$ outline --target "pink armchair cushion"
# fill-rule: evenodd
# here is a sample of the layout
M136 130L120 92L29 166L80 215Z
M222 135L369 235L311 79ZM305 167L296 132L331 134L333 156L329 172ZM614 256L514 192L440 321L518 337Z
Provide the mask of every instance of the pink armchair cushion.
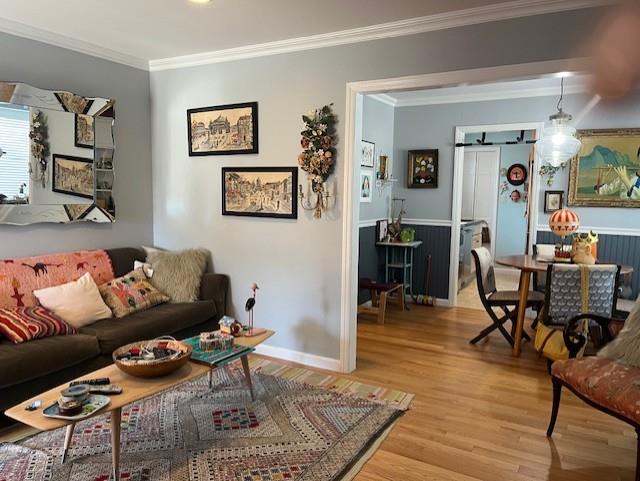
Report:
M640 424L640 368L625 366L613 360L594 356L578 359L572 359L555 362L552 367L552 375L563 381L589 400L635 422Z

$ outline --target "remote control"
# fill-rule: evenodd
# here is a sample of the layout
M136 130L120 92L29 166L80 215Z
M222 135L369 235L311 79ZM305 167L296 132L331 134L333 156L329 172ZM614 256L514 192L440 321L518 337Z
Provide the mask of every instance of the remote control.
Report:
M107 385L98 385L90 386L90 393L95 394L116 395L122 393L122 389L119 385L109 384Z
M77 385L83 384L91 386L108 385L110 384L110 379L108 378L97 378L95 379L91 379L76 381L71 382L69 385L71 387Z

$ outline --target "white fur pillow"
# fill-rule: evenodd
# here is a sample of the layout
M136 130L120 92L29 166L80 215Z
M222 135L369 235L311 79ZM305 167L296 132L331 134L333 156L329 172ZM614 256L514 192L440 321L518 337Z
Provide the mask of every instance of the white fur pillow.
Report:
M33 291L34 295L43 307L47 308L76 329L93 323L98 320L112 317L112 312L102 299L98 288L90 273L86 273L76 281L48 288Z
M604 347L597 355L616 360L622 364L632 367L640 367L640 295L635 304L633 309L626 320L623 328L614 340Z
M172 303L196 302L199 298L201 279L207 265L208 251L201 249L190 249L176 252L168 251L152 251L148 253L147 262L151 264L153 275L149 280L153 286L170 297Z

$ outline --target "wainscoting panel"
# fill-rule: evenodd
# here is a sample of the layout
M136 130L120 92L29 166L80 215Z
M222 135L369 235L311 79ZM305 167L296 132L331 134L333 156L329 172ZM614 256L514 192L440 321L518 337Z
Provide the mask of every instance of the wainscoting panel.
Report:
M358 279L365 278L369 278L379 280L384 280L383 275L383 269L379 265L376 243L376 226L367 226L359 228L359 248L358 271ZM371 300L369 291L358 290L358 304ZM385 258L381 258L383 263Z
M449 271L449 258L451 230L449 226L441 226L404 224L404 226L413 228L416 232L416 240L420 240L424 243L414 251L414 270L413 281L415 294L425 294L426 255L432 255L431 289L429 294L438 298L448 299ZM358 275L359 279L365 277L384 281L384 270L385 252L384 248L376 247L375 226L365 226L360 228L359 244ZM358 302L362 303L371 299L368 291L359 291Z
M431 288L428 294L441 299L447 299L449 294L449 275L451 232L451 228L447 226L415 225L406 225L416 230L416 240L420 240L424 243L414 251L414 274L413 278L414 288L414 293L419 294L425 294L425 289L426 255L432 255Z
M640 290L640 236L613 235L605 234L599 235L598 252L598 258L604 261L614 262L620 264L629 265L634 267L632 282L633 296L637 296ZM538 231L537 238L537 243L554 244L558 242L559 238L550 232L544 231Z

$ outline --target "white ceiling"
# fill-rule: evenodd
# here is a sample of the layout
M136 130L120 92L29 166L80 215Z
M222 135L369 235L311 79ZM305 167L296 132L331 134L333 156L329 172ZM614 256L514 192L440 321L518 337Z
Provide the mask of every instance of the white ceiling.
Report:
M75 42L91 46L83 50L89 52L108 51L144 61L196 54L359 28L418 17L433 16L435 20L449 12L505 3L508 0L213 0L210 4L200 5L183 0L64 0L55 2L50 0L0 0L0 30L64 46L73 46ZM509 7L520 12L515 15L536 13L533 9L552 5L555 10L581 8L599 3L599 0L510 0ZM473 10L466 13L467 17L472 16L481 17L480 13Z
M444 104L506 99L552 96L558 96L560 92L560 78L556 76L523 80L446 87L420 90L389 92L370 96L385 103L398 107L407 106ZM581 74L568 76L564 81L564 94L580 93L588 91L591 78L587 75Z

